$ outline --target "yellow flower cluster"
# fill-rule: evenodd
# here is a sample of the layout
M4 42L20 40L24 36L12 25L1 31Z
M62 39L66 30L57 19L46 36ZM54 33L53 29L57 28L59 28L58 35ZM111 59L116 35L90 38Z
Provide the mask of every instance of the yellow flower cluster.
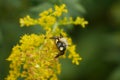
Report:
M8 59L6 60L11 61L9 74L6 80L22 80L20 79L29 80L58 80L58 79L57 75L60 74L61 70L61 65L59 61L59 58L66 58L66 51L64 55L57 58L54 57L59 53L59 51L56 45L55 40L49 38L55 36L59 36L61 33L66 40L67 40L68 44L67 51L69 52L68 57L68 58L72 59L72 63L79 65L79 61L82 59L78 53L76 53L76 48L72 41L63 30L59 28L59 25L75 24L82 25L82 27L85 27L86 23L87 24L89 23L83 19L85 18L76 17L78 18L74 21L72 18L68 19L65 17L62 21L62 19L58 21L57 19L64 13L67 13L67 9L65 8L65 4L64 4L60 6L58 6L56 5L54 9L54 10L51 8L39 14L40 17L37 19L32 19L29 15L23 18L20 18L20 22L21 26L30 26L39 24L41 26L45 29L46 33L44 34L33 34L29 35L25 34L26 35L22 36L20 41L17 45L13 47L12 52Z
M52 78L50 79L56 80L57 78L57 74L60 74L61 70L60 69L60 64L58 60L54 58L55 56L58 52L58 51L55 44L54 45L54 41L48 38L44 38L46 37L44 35L40 35L32 34L30 35L25 35L21 38L20 43L20 45L16 45L15 48L14 46L12 52L10 56L7 60L12 61L12 63L10 65L11 70L10 71L10 75L5 79L10 80L17 80L18 78L20 79L25 78L25 80L46 80ZM48 34L46 34L46 36L51 36Z
M22 18L20 18L20 26L24 26L24 25L28 26L35 25L37 22L37 20L32 19L28 14L26 17Z
M68 49L70 53L68 57L69 58L73 58L72 63L76 63L74 64L79 65L79 60L81 60L83 59L79 56L80 55L75 52L75 48L76 50L75 45L71 45L73 46L68 47Z
M33 19L29 17L31 16L27 15L26 17L22 18L20 18L20 22L21 26L29 26L38 24L44 28L46 30L50 29L50 27L52 27L57 21L57 17L59 17L63 14L61 13L67 13L67 9L65 9L66 5L64 4L60 6L58 6L56 5L54 10L51 8L39 14L39 18L37 19Z
M73 24L76 25L81 25L84 29L85 27L85 25L88 24L88 21L85 21L84 18L78 17L74 20L73 19L71 16L70 18L64 17L63 20L60 21L60 24L63 25Z
M63 19L59 20L56 20L61 16L62 16L63 13L67 13L68 11L65 7L67 6L64 4L60 6L57 6L56 4L55 9L53 9L51 8L39 14L39 18L37 19L32 19L28 14L26 17L22 18L20 18L20 22L21 26L30 26L39 24L41 26L46 30L51 29L52 26L56 23L58 23L58 25L64 25L71 24L80 25L84 28L87 23L88 25L88 21L85 21L84 18L78 17L77 16L76 20L73 20L71 16L68 20L65 16Z

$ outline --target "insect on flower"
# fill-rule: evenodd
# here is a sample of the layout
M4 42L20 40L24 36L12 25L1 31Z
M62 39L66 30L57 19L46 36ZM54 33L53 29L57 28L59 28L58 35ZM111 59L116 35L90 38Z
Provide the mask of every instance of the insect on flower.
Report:
M68 44L66 40L61 33L60 36L55 36L50 38L50 39L54 39L55 41L55 43L59 51L59 53L54 57L57 58L65 53L66 47L67 49Z

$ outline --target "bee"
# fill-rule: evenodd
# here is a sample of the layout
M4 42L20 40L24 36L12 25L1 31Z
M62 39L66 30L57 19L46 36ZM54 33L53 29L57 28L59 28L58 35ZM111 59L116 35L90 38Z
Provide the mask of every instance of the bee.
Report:
M65 52L68 45L67 41L66 40L61 33L60 36L55 36L50 38L50 39L54 39L55 41L55 43L59 51L59 53L54 57L57 58L62 55L64 55Z

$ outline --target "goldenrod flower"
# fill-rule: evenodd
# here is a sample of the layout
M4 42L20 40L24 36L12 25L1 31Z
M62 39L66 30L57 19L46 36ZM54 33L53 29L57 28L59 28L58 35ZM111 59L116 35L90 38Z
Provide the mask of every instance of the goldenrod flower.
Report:
M37 23L37 20L32 19L28 14L26 17L22 18L20 18L20 25L21 27L25 26L29 26L34 25Z
M59 28L59 25L64 25L71 24L80 25L84 28L87 23L88 25L88 22L84 20L84 18L77 17L76 20L73 20L72 17L68 18L64 17L64 18L60 20L57 19L62 16L63 13L67 13L66 5L64 4L60 6L58 6L56 5L54 9L51 8L39 14L39 18L35 19L31 18L28 14L26 17L22 18L20 18L20 24L22 27L25 26L29 26L38 25L42 26L45 31L45 34L32 34L28 35L26 34L21 37L19 44L13 47L12 52L8 59L6 60L11 61L9 74L6 80L15 80L19 79L30 80L58 80L58 79L57 75L61 73L61 63L59 62L59 58L66 58L66 51L69 51L68 58L72 59L72 63L79 65L79 61L82 59L78 53L76 53L76 45L73 44L71 38L67 36L66 32L64 32L64 30ZM55 40L49 38L56 36L60 36L58 35L62 34L66 41L66 45L67 50L66 50L64 55L57 58L54 57L60 53L60 52L55 42Z
M88 24L88 21L85 21L84 18L77 17L75 21L73 23L76 25L81 25L84 29L85 27L85 25Z
M85 25L88 24L88 21L85 21L84 18L78 17L77 17L74 21L72 17L66 18L68 17L64 17L63 20L60 20L60 24L63 25L73 24L76 25L81 25L84 29L85 27Z
M66 8L65 10L66 5L64 4L60 6L55 5L57 6L55 6L55 10L53 14L53 15L58 16L58 17L62 15L63 12L67 13L68 12Z

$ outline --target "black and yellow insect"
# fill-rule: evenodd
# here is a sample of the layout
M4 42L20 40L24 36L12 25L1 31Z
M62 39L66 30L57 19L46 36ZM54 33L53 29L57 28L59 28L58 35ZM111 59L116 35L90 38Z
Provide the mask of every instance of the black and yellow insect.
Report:
M55 36L50 38L50 39L54 39L55 41L55 43L59 51L59 53L54 57L57 58L65 53L66 48L68 44L67 43L66 39L60 34L60 36Z

